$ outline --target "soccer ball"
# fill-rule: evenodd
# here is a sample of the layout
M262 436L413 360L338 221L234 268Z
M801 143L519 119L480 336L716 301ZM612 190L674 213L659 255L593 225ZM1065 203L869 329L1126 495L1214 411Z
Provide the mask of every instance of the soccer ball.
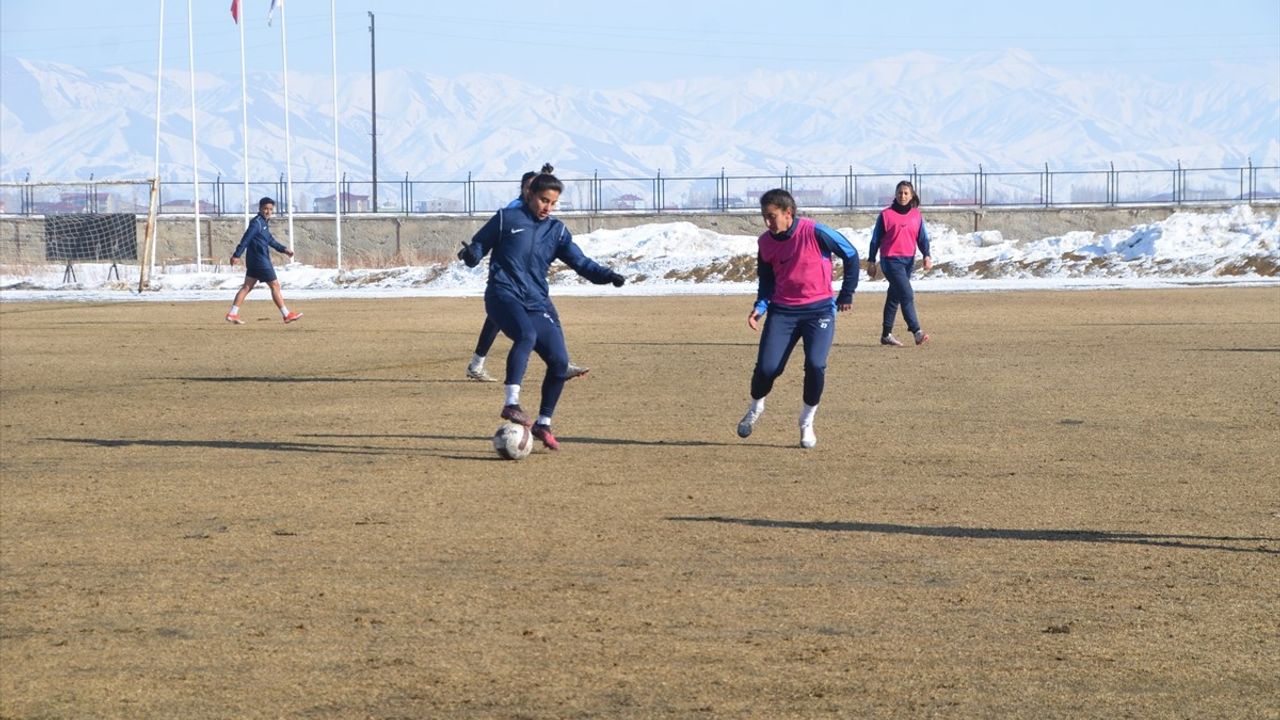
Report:
M533 447L533 439L529 428L519 424L507 422L499 426L493 436L493 446L498 455L504 459L511 460L521 460L529 455Z

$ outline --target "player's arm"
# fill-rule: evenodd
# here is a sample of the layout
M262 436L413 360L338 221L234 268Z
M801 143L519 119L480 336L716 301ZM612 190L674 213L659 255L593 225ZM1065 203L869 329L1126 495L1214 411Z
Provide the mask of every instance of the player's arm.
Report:
M776 278L771 264L767 263L758 255L757 260L757 269L758 283L757 298L748 316L748 325L754 330L758 329L758 322L767 312L770 301L776 285Z
M867 262L867 268L869 279L875 280L877 273L877 267L876 258L884 232L883 214L877 216L876 222L872 232L869 248Z
M500 237L502 228L502 214L500 210L473 236L469 244L465 244L456 256L469 267L476 267L485 255L489 253Z
M270 248L275 250L290 257L293 257L294 252L275 239L267 228L263 228L262 231Z
M860 266L858 253L847 238L840 233L820 223L815 223L815 230L820 245L828 252L840 256L843 261L843 275L841 287L836 299L837 311L845 311L850 309L858 283Z
M923 257L923 264L926 271L931 270L932 266L932 261L930 253L930 243L927 231L922 219L917 237L917 245Z
M616 287L621 287L625 282L625 277L618 273L586 256L573 240L569 230L561 225L561 232L557 245L555 257L565 263L583 277L594 284L612 284Z
M230 258L230 265L235 266L236 262L244 253L250 241L257 231L258 225L258 220L256 217L251 220L240 241Z

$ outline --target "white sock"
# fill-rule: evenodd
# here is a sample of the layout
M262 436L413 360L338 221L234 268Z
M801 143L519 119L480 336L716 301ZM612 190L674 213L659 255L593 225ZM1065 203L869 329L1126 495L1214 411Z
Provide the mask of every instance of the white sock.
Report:
M285 306L281 306L280 310L282 315L282 317L286 317L289 313L289 309Z
M517 384L512 384L510 385L505 385L506 397L505 405L518 405L521 386Z
M473 370L480 371L483 367L486 359L484 355L473 354L469 367Z
M799 419L799 424L801 427L812 426L816 412L818 406L803 404Z
M233 315L238 315L239 311L239 305L232 305L228 314Z
M753 399L750 406L751 411L758 414L763 412L765 408L765 398L758 399Z
M550 416L543 415L539 415L536 420L535 424L550 427L551 423L551 419Z

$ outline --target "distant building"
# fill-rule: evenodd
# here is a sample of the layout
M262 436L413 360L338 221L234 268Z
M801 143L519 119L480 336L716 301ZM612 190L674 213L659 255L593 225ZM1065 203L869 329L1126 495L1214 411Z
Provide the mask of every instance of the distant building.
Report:
M343 213L359 213L370 212L370 196L349 193L342 193ZM313 202L313 211L317 213L335 213L334 195L330 195L316 198Z
M462 203L458 200L443 198L429 198L425 200L414 201L413 212L418 213L454 213L463 211Z
M614 198L614 205L616 209L629 210L635 210L642 209L644 201L643 197L628 193Z
M108 193L102 192L90 193L86 191L61 192L57 201L33 202L31 210L37 214L58 214L89 213L93 212L102 213L114 212L118 211L118 200Z
M824 191L816 189L799 189L791 191L798 207L802 208L809 207L824 207L829 205Z
M803 211L807 207L829 207L825 192L819 189L793 189L789 191L794 199L798 208ZM743 193L743 199L753 206L758 206L761 196L769 190L749 189Z
M167 201L161 204L159 212L163 214L192 213L194 209L193 199L186 198L184 199L176 199ZM218 208L214 203L202 200L200 202L200 214L218 214Z

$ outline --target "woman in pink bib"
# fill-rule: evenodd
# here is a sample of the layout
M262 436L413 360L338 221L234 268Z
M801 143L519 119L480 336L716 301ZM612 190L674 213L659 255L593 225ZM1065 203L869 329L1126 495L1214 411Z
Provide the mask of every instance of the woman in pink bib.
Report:
M916 312L913 289L910 280L917 248L923 256L923 267L927 271L932 268L928 235L918 208L919 199L911 182L902 181L897 184L894 203L879 214L870 243L868 257L868 276L874 280L877 274L876 257L880 254L880 266L889 285L884 307L881 345L899 347L904 344L891 333L899 306L916 345L921 345L930 339L922 329Z

